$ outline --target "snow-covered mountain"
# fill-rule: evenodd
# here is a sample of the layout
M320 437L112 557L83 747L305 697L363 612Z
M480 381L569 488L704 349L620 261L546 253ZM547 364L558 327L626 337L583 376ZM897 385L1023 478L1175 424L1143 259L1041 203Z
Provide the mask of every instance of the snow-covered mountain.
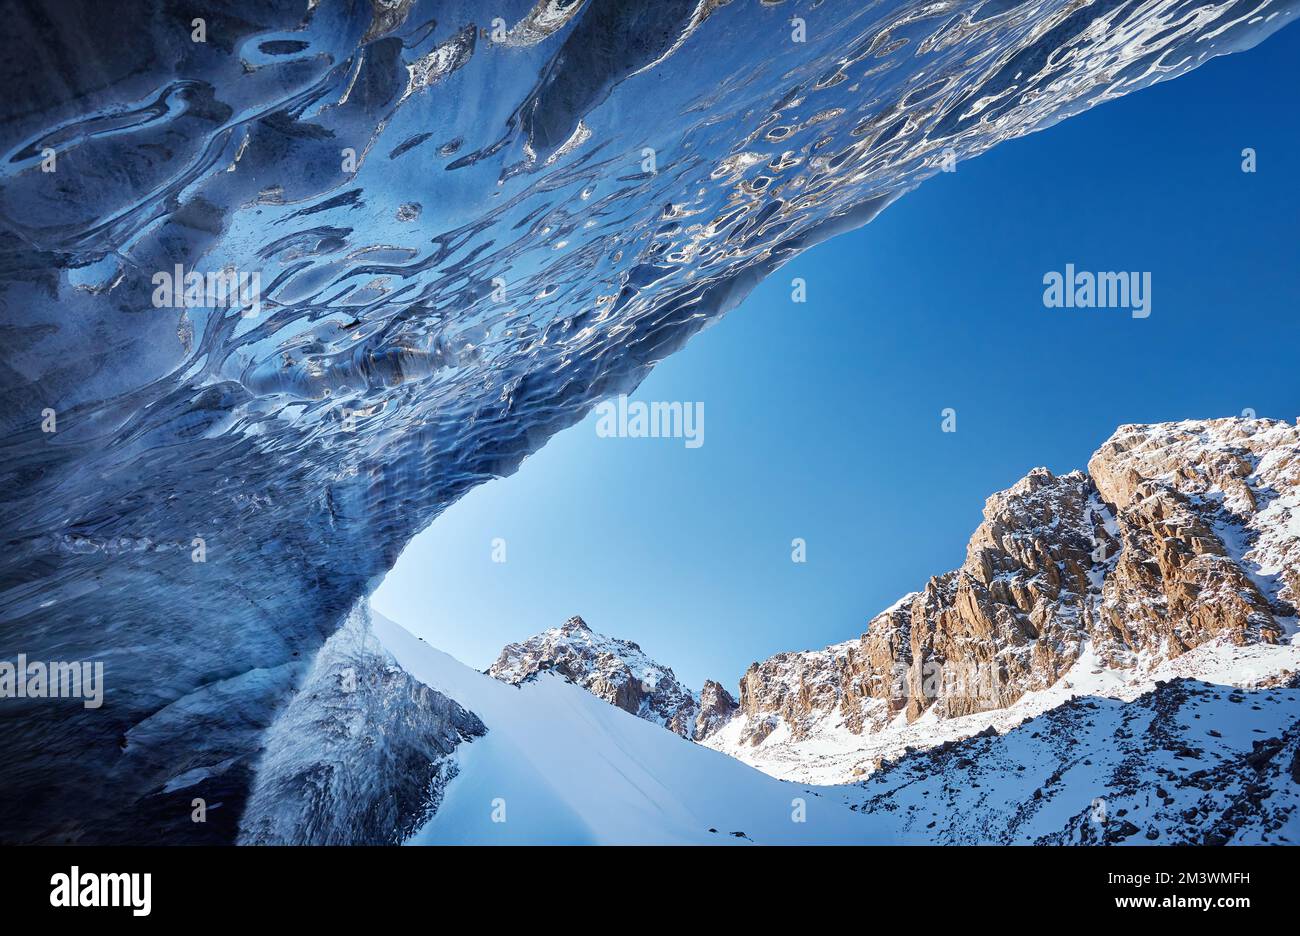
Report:
M406 840L409 844L667 844L1038 843L1042 844L1191 843L1283 843L1300 841L1300 684L1295 673L1277 675L1281 646L1207 643L1157 668L1152 688L1142 691L1087 651L1066 679L1005 708L941 721L930 712L908 728L916 745L855 784L823 785L782 781L601 700L547 667L515 685L475 671L361 605L351 616L347 632L316 665L304 699L324 699L316 719L306 706L274 734L243 824L242 842ZM341 693L332 684L353 668L356 684Z
M1039 467L1010 489L990 497L961 568L936 577L871 620L862 637L821 650L783 653L752 665L741 680L738 713L705 742L778 776L810 782L848 782L870 773L885 759L994 728L1005 729L1083 692L1130 700L1170 676L1210 679L1220 685L1241 685L1300 669L1300 649L1294 641L1300 592L1300 427L1279 421L1237 418L1122 427L1093 455L1087 471L1057 476Z
M875 617L863 637L818 651L779 654L750 668L741 683L739 704L715 681L696 696L634 643L594 633L580 618L506 648L486 674L474 671L361 605L315 663L303 694L273 727L242 828L242 841L407 841L413 843L1130 843L1284 843L1300 841L1300 651L1296 643L1297 545L1300 540L1300 428L1258 419L1122 427L1091 459L1088 474L1035 471L1009 490L991 497L963 564Z
M1009 732L1028 719L1071 711L1080 696L1132 703L1149 693L1169 697L1161 682L1197 679L1228 688L1286 684L1300 668L1295 610L1300 586L1300 427L1270 420L1224 419L1122 427L1091 458L1088 471L1057 475L1038 467L1009 490L990 496L961 568L934 578L872 619L862 637L818 650L781 653L751 666L739 683L739 702L714 680L697 697L633 643L595 633L579 617L504 650L489 673L513 684L552 669L610 703L780 777L806 783L855 783L908 753L946 748L972 735ZM1271 737L1288 726L1272 723L1248 729ZM1189 736L1180 743L1194 750L1200 738Z
M821 788L779 781L725 755L689 741L599 699L556 672L543 669L516 684L489 677L454 660L392 622L374 614L374 634L408 674L474 713L487 729L481 737L468 737L454 751L455 775L443 788L434 816L410 840L411 844L844 844L892 841L894 821L861 812L862 792L854 788Z
M1036 469L1010 489L990 497L963 564L874 617L863 637L821 650L783 653L749 667L736 700L716 681L695 695L635 643L595 633L579 618L506 648L486 674L472 670L359 604L311 665L302 690L268 733L238 837L246 842L848 843L1300 843L1300 627L1300 425L1249 418L1122 427L1092 456L1087 474ZM176 796L238 763L187 773L168 788Z
M487 672L490 676L517 685L543 671L551 670L589 690L594 695L634 715L662 726L687 739L695 738L701 699L678 681L672 670L648 657L637 644L594 632L581 617L573 616L559 628L551 628L522 642L507 645ZM711 696L712 704L716 705L716 696Z
M553 669L541 668L515 685L471 669L360 603L314 663L303 691L272 729L240 827L240 843L581 844L844 844L891 841L893 822L861 813L862 791L844 787L815 787L782 781L609 704Z
M489 673L513 684L552 670L611 704L780 777L802 783L841 784L851 810L874 816L873 836L909 842L1196 843L1300 841L1300 660L1295 611L1300 592L1300 428L1275 420L1225 419L1120 428L1090 459L1088 473L1035 470L1010 489L990 497L961 568L935 578L873 618L863 636L821 650L783 653L752 665L740 683L738 703L713 680L695 697L635 644L593 633L580 618L505 649ZM690 708L695 729L688 732L678 714Z

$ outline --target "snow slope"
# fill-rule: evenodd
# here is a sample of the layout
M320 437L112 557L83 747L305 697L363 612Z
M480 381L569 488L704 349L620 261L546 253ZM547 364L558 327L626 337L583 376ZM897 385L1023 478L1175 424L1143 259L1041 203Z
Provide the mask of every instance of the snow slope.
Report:
M1139 678L1097 666L1089 652L1061 683L1005 709L955 719L921 718L890 740L910 740L912 750L890 749L881 766L857 784L823 787L777 779L616 707L548 670L515 686L474 671L375 613L373 633L409 675L474 713L488 733L459 743L437 813L407 841L411 844L1221 844L1300 843L1300 689L1289 646L1238 646L1223 642L1203 645ZM802 800L806 822L793 821Z
M864 797L858 788L820 788L776 780L732 758L689 741L603 701L552 673L543 673L515 687L471 669L372 611L373 632L409 674L473 712L487 726L487 735L457 746L458 775L448 783L436 815L408 841L412 844L846 844L891 843L894 820L851 811ZM504 822L492 818L504 806ZM805 821L796 821L802 802Z
M1278 645L1260 644L1238 647L1223 639L1206 644L1170 661L1149 656L1136 658L1130 670L1108 669L1089 646L1062 679L1046 690L1027 693L1009 707L944 719L931 710L910 725L901 713L881 731L857 734L846 728L837 712L826 713L800 738L794 738L783 722L758 746L744 740L745 721L735 718L703 743L774 776L797 782L837 784L865 778L883 761L972 737L990 728L1004 734L1024 721L1042 715L1076 699L1091 698L1130 702L1156 687L1157 683L1181 678L1206 681L1219 686L1248 689L1300 671L1300 645L1290 636ZM1300 706L1291 715L1300 716Z
M922 844L1300 844L1300 691L1293 678L1274 686L1245 690L1183 677L1160 685L1131 702L1093 695L1074 698L1007 731L939 746L885 765L863 784L869 797L860 807L879 818L894 816L900 842Z

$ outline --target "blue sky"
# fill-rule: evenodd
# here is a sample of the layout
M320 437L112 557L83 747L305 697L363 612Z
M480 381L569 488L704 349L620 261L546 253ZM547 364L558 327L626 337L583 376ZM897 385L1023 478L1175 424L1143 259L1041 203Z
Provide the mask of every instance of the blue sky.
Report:
M872 615L961 561L986 497L1042 464L1059 473L1081 467L1118 424L1240 414L1294 419L1300 412L1300 184L1300 30L1291 27L1245 54L1219 59L1182 78L1108 104L934 177L864 228L822 245L778 271L741 306L658 367L632 399L705 403L705 445L692 449L675 439L598 438L594 416L556 437L513 476L473 490L410 544L373 599L376 608L474 667L489 665L502 646L581 613L595 629L634 640L696 689L708 677L733 687L750 662L782 650L813 648L858 636ZM1122 310L1045 309L1042 277L1070 263L1082 270L1151 271L1152 315L1139 321ZM1242 148L1257 150L1258 172L1241 172ZM794 276L807 282L808 302L789 301ZM807 540L807 562L790 561L794 537ZM956 409L957 432L941 432L941 411ZM505 540L506 562L492 562L492 540Z

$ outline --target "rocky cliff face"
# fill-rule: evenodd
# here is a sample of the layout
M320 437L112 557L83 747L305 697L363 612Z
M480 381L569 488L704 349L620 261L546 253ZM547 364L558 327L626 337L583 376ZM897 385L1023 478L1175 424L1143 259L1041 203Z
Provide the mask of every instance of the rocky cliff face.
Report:
M713 680L706 680L700 695L700 706L693 739L701 742L714 733L734 716L738 704L732 695L719 683Z
M780 726L790 737L803 738L822 713L837 712L855 732L883 727L905 703L906 678L911 651L909 602L911 596L876 617L864 637L816 651L785 652L751 665L741 681L738 715L745 720L741 739L751 745L759 745Z
M1300 427L1264 420L1222 420L1206 422L1122 427L1093 457L1088 466L1100 496L1116 506L1122 549L1106 581L1097 636L1125 649L1176 655L1214 637L1225 636L1238 645L1256 641L1276 642L1284 632L1283 620L1294 617L1300 596Z
M621 709L665 727L684 738L695 737L700 700L679 683L672 671L651 659L634 643L596 633L580 617L574 616L558 628L552 628L525 641L507 645L487 673L503 681L517 684L544 670L553 670ZM720 686L708 698L710 723L716 722L726 707L722 697L730 698Z
M762 745L797 745L819 731L858 737L926 720L941 720L1006 708L1027 694L1052 687L1089 652L1090 665L1139 675L1212 641L1234 646L1278 644L1293 630L1300 593L1300 428L1276 420L1222 419L1120 428L1091 458L1087 474L1076 471L1059 476L1039 467L1007 491L990 496L962 567L931 579L925 587L874 618L861 638L818 651L784 653L752 665L742 679L736 720L716 735L716 746L739 755Z

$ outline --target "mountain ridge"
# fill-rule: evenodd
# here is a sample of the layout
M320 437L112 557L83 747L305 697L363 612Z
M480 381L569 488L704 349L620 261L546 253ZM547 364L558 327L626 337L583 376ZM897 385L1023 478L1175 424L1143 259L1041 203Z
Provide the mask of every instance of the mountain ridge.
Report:
M696 737L696 722L700 709L700 697L681 684L671 669L653 660L636 643L594 632L580 616L574 615L558 628L551 628L520 642L507 645L485 673L499 680L517 685L545 670L552 670L604 700L632 714L662 726L688 740Z
M819 782L853 782L904 748L955 740L950 728L975 715L968 735L987 729L1024 699L1027 718L1062 682L1083 684L1099 673L1116 676L1104 690L1132 698L1186 656L1191 679L1232 648L1250 648L1252 668L1272 673L1300 668L1292 637L1300 591L1300 424L1236 417L1120 426L1089 460L1088 470L1057 475L1037 467L1009 488L989 496L960 568L937 575L871 619L862 635L816 650L782 652L750 665L735 697L712 679L699 694L674 679L657 695L637 680L646 672L673 674L630 642L597 635L579 618L505 649L488 673L511 682L551 666L610 703L783 778ZM708 718L699 720L703 694L708 694Z

